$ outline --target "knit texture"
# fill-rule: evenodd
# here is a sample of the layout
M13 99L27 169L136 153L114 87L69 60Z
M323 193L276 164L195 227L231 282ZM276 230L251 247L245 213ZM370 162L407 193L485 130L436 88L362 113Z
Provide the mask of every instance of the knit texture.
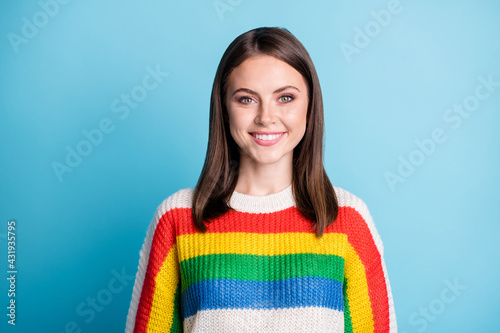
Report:
M264 196L251 196L234 191L229 202L233 210L207 224L208 229L205 235L196 229L192 221L191 208L193 188L181 189L163 201L149 227L142 249L126 325L126 332L366 332L397 332L396 318L391 290L383 255L383 245L367 207L360 198L341 188L334 187L339 203L338 220L326 228L322 239L317 239L310 220L305 219L296 207L291 185L280 192Z

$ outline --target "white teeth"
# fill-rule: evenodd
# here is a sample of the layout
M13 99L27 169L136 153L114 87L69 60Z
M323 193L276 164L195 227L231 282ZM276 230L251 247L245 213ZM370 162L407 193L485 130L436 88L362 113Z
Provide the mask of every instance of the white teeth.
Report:
M252 133L253 136L259 139L264 140L274 140L282 135L283 133L275 135L266 135L254 134Z

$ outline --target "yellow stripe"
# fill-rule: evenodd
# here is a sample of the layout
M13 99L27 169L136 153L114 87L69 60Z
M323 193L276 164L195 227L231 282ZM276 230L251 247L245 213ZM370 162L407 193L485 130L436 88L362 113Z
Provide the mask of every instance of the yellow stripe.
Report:
M347 241L347 235L343 234L326 234L318 241L313 233L284 233L272 234L244 233L234 232L232 233L200 233L178 236L177 241L179 248L187 251L180 251L179 258L181 262L197 256L205 255L230 253L241 254L264 255L280 255L300 253L333 254L338 256L345 257L345 253Z
M367 280L364 266L354 248L348 243L348 248L347 255L345 258L345 264L344 273L347 280L347 286L346 291L349 307L353 332L358 333L370 333L374 332L374 325L373 316L370 299L369 297Z
M181 262L197 256L229 253L259 255L281 255L301 253L329 254L345 258L345 276L348 282L347 293L354 332L374 332L373 318L369 296L367 280L364 267L358 255L347 239L347 235L340 233L332 233L324 234L322 238L318 240L313 233L281 233L275 234L241 233L200 233L178 236L177 241L180 249L187 250L179 252L179 258Z
M164 332L170 329L172 325L174 316L174 299L175 293L179 279L179 266L177 252L177 245L174 244L162 265L162 266L155 279L155 289L153 297L152 305L148 323L147 332Z

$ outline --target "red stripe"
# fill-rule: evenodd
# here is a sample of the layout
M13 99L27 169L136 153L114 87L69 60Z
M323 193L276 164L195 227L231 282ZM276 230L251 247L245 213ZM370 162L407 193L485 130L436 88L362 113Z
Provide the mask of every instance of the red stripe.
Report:
M155 289L155 279L163 264L168 254L175 243L175 233L169 223L168 213L165 213L158 222L153 238L148 264L145 276L140 299L137 311L135 324L134 333L142 333L147 331L147 326L149 321Z
M311 232L312 225L310 221L304 218L302 214L294 207L277 212L269 214L256 214L231 211L206 224L207 228L207 233L219 233L242 232L266 234L267 233L304 232ZM176 218L182 222L177 226L178 230L178 235L194 234L198 232L191 220L191 210L187 208L177 208ZM287 221L294 221L294 223L290 223Z

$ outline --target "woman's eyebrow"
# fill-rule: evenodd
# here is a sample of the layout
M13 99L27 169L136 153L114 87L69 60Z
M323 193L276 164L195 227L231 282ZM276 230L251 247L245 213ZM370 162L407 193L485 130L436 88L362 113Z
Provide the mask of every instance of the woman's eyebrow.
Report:
M274 91L273 94L279 93L289 88L291 88L297 90L299 93L300 91L297 87L289 85L286 86L282 87Z
M232 95L234 95L239 92L244 92L255 95L259 95L258 93L250 89L246 88L241 88L236 90L235 90ZM289 85L276 89L273 93L274 94L276 94L281 92L289 88L297 90L299 93L300 91L297 87Z
M258 95L258 93L250 89L246 88L240 88L236 90L235 90L232 95L234 96L236 93L240 92L244 92L255 95Z

